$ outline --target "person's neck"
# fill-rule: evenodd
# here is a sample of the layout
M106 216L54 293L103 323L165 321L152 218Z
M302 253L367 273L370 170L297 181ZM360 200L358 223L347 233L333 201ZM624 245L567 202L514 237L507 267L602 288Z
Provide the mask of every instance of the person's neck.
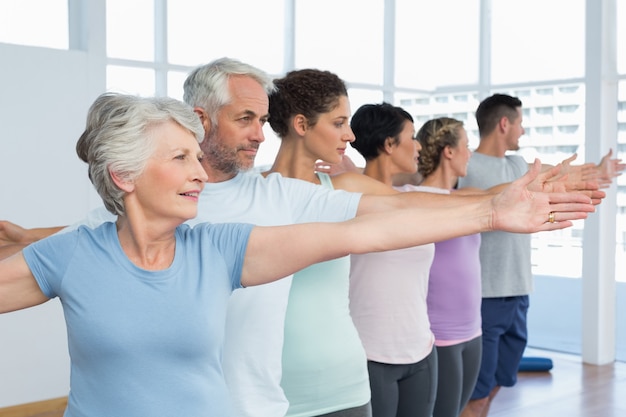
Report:
M450 173L445 167L439 166L435 171L423 179L420 185L425 186L449 190L453 188L458 178L454 175Z
M480 139L479 145L474 152L489 156L501 158L505 156L507 149L503 139L498 137L495 135L490 135Z
M281 139L281 143L273 164L269 171L262 173L265 175L275 172L280 173L283 177L294 178L318 184L320 182L315 172L315 164L317 160L312 156L306 153L302 146L302 141L294 138L286 137Z
M393 184L393 175L399 173L393 171L390 166L390 164L387 164L383 157L379 156L378 158L371 160L367 161L364 169L362 173L385 184L391 187Z
M217 183L227 181L235 177L238 172L228 172L222 171L210 165L206 158L202 161L202 165L208 177L206 182L211 183Z
M174 259L176 245L175 232L177 225L168 220L160 222L156 221L149 221L142 216L135 210L127 208L127 216L119 216L116 224L119 241L123 251L131 262L137 266L143 269L156 271L165 269L171 266Z

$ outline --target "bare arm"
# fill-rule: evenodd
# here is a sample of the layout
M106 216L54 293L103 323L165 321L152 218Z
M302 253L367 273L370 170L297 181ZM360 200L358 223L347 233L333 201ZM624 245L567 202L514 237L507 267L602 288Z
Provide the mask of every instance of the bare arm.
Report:
M560 176L566 177L568 181L577 182L581 182L589 181L598 184L598 188L606 188L610 186L614 178L622 174L626 168L626 164L622 163L622 159L612 158L612 148L601 159L598 164L590 163L586 163L579 165L572 165L578 154L574 154L560 163ZM552 167L545 164L546 169Z
M477 188L463 188L450 195L422 192L400 192L389 186L368 176L351 171L338 174L332 177L333 188L353 192L365 193L356 215L387 210L391 208L405 208L417 206L436 209L444 207L454 207L472 202L479 202L501 192L509 186L511 182L500 184L485 190ZM592 199L594 204L599 204L606 194L599 190L599 186L596 182L581 180L572 180L562 174L562 169L560 165L545 170L546 165L541 165L541 170L527 186L528 190L537 192L560 193L576 192L581 193ZM393 195L397 197L387 199L373 198L373 196L389 196ZM538 162L529 166L530 170L535 169Z
M8 244L0 246L0 261L10 257L11 256L19 252L25 247L28 246L25 244Z
M31 272L21 252L0 262L0 313L8 312L26 308L41 304L50 299L44 295Z
M341 162L337 164L329 164L324 161L320 161L316 163L316 172L322 172L327 173L331 176L347 172L362 173L363 168L357 167L348 155L343 155Z
M612 149L610 149L608 153L602 158L600 162L597 166L598 172L599 170L600 182L601 182L610 184L615 177L622 175L622 174L626 168L626 164L621 161L623 160L616 158L612 158Z
M0 220L0 246L15 244L19 244L26 245L42 239L59 231L65 227L65 226L39 228L26 229L16 224L5 220Z
M405 192L386 196L367 194L362 197L356 215L361 215L371 213L384 212L395 209L414 207L437 209L449 207L462 207L467 204L487 201L494 197L494 193L476 190L466 195L459 193L454 193L450 195L433 193L411 192ZM591 212L595 210L589 208L590 196L580 192L559 192L548 190L553 203L562 203L554 206L552 211L566 213L570 212L575 216L567 219L571 221L579 212ZM509 184L498 186L505 190L523 178L527 193L532 191L528 189L537 178L541 169L541 162L537 159L527 173L517 181Z
M355 253L365 253L409 247L479 232L495 230L523 233L560 229L571 226L571 220L584 218L594 209L588 198L579 195L573 203L570 195L528 192L527 185L538 173L541 166L537 164L528 174L513 183L502 193L454 207L450 206L432 210L416 207L400 209L380 215L372 214L363 215L346 222L332 223L314 223L273 227L255 227L251 233L242 272L242 285L247 286L263 284L291 274L311 264ZM556 223L547 222L550 212L556 212Z
M542 164L542 170L533 181L526 187L531 191L551 193L564 193L568 192L581 193L591 198L594 205L598 205L607 194L600 190L599 182L580 179L576 180L576 176L572 177L564 173L561 164L553 167L548 167ZM477 188L465 187L455 191L459 195L492 194L496 194L504 190L511 182L494 186L486 190L482 190Z
M0 260L5 259L17 253L29 244L42 239L63 229L65 227L51 227L26 229L11 222L7 221L0 221Z

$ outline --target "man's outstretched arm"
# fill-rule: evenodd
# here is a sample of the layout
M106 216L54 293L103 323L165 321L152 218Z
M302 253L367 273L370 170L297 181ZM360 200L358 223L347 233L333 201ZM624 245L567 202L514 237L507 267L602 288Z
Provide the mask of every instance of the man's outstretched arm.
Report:
M30 244L53 234L65 228L65 226L46 227L27 229L6 220L0 220L0 260L4 259L18 252L25 247Z

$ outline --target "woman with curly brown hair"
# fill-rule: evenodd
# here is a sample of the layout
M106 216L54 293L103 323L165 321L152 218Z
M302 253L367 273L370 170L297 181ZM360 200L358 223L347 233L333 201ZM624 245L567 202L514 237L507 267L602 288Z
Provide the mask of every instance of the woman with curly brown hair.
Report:
M375 404L370 408L370 388L367 356L350 314L349 284L350 276L350 259L346 257L314 265L294 275L290 292L285 322L281 385L290 404L287 416L309 417L323 415L359 417L378 415ZM274 80L276 91L269 96L269 123L281 139L281 145L270 172L277 172L286 177L297 178L331 188L370 194L403 194L408 202L425 204L429 196L416 193L400 193L385 182L360 173L346 172L331 176L316 170L316 162L320 160L336 165L342 161L346 148L355 138L349 123L351 112L346 86L338 76L330 72L313 69L291 71L282 78ZM392 126L381 126L390 139L385 155L393 154L392 158L381 158L392 172L416 172L416 155L412 117L401 109L391 106ZM434 338L426 325L415 328L420 334L423 327L426 354L432 353ZM431 391L428 387L420 388L421 392L433 392L426 401L428 410L433 410L434 384ZM423 313L421 317L427 322L424 290ZM424 283L429 277L426 269Z
M310 417L324 415L336 417L371 417L369 385L365 353L349 313L348 298L349 256L313 265L294 274L286 312L283 352L281 385L289 402L287 416ZM333 189L346 189L342 182L350 178L355 181L368 179L360 174L348 173L333 177L315 170L315 161L322 160L332 163L340 163L347 145L355 139L348 122L351 114L346 86L342 80L333 73L310 69L289 72L285 77L274 80L276 91L269 96L269 123L281 139L281 145L270 172L277 172L286 177L297 178Z

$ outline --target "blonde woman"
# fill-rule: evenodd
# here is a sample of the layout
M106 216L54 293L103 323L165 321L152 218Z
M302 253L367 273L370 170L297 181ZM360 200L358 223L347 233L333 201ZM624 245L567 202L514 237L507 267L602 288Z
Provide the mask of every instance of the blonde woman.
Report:
M480 234L473 234L435 243L435 256L431 267L427 300L429 317L438 353L438 388L433 417L457 417L467 403L474 388L479 371L482 351L481 330L481 274L479 254L480 244ZM466 175L468 162L471 156L467 135L462 122L452 118L442 117L427 121L419 130L416 137L421 146L418 170L423 179L417 190L425 192L448 194L454 191L458 178Z

